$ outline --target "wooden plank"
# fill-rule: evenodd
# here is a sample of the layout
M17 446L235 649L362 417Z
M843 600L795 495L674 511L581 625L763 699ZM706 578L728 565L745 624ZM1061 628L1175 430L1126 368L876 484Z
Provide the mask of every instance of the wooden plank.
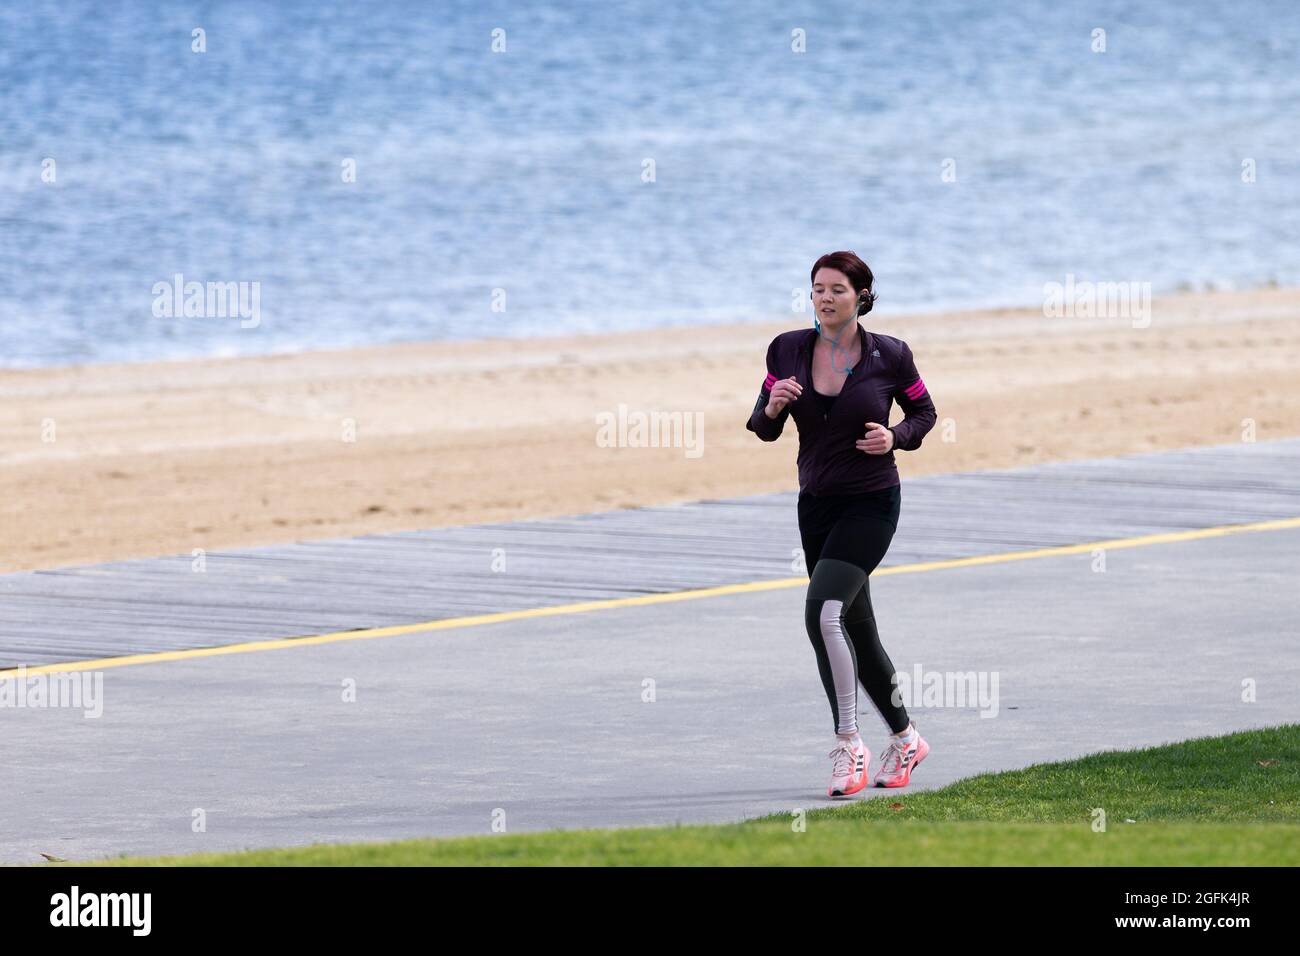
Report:
M791 554L799 547L794 491L785 493L487 525L432 529L208 553L204 573L194 573L190 555L0 575L0 666L28 665L411 623L475 614L795 576ZM1300 516L1300 438L911 479L904 482L902 521L884 566ZM493 571L494 548L504 555L505 571Z

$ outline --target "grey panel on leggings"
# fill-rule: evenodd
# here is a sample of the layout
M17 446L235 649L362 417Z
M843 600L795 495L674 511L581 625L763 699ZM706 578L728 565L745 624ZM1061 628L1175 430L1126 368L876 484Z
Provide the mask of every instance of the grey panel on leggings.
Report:
M853 656L841 621L844 605L842 601L832 599L823 601L819 616L820 632L831 669L837 701L838 733L847 733L856 728L857 681Z

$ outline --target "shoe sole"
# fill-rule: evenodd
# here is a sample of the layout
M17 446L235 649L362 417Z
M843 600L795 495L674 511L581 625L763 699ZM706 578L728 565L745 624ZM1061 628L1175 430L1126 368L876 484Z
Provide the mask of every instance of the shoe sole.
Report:
M864 779L861 785L855 788L842 791L836 791L828 793L828 797L833 799L846 797L854 795L867 788L867 778L864 772Z

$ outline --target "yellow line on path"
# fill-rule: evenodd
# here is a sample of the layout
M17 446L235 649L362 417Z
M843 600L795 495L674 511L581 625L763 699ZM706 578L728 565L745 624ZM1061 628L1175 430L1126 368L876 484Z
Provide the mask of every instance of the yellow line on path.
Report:
M790 588L807 585L806 576L679 591L469 616L419 623L172 651L147 653L0 671L0 680L26 675L88 670L283 649L454 629L536 618ZM873 572L873 577L991 564L1193 540L1244 533L1300 528L1300 517L1243 524L1230 525L988 555L884 567Z

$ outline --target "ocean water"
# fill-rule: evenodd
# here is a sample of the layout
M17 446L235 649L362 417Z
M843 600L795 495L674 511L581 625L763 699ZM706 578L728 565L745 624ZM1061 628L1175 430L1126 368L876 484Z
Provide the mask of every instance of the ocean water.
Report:
M1077 280L1149 282L1153 291L1300 284L1300 3L1116 2L740 3L562 3L122 2L33 1L0 6L0 367L273 352L393 341L558 334L777 318L794 313L817 255L854 248L876 270L879 311L1041 303L1044 283ZM159 288L184 282L243 283L258 291L256 321L230 316L158 316ZM207 51L193 52L193 29L202 28ZM1093 51L1095 29L1105 30L1105 52ZM505 51L493 52L494 31L504 31Z

